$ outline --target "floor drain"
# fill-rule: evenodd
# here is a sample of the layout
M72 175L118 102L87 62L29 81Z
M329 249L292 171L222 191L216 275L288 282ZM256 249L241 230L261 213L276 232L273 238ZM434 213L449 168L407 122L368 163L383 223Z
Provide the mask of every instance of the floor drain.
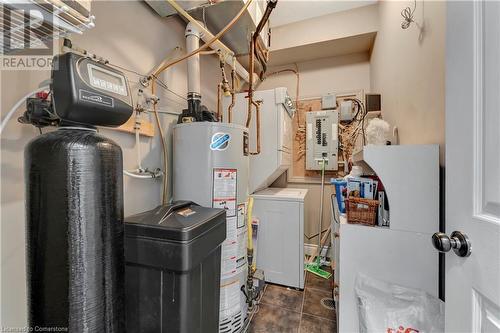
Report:
M334 310L335 309L334 300L331 298L324 298L322 299L321 300L321 305L325 308L330 310Z

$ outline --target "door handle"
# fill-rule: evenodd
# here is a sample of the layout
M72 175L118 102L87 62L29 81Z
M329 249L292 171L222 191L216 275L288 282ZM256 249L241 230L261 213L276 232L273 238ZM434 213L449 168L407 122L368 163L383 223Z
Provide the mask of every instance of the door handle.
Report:
M444 253L449 252L452 248L456 255L462 257L466 257L470 256L472 248L471 243L467 235L459 231L453 231L450 237L444 233L439 232L432 234L432 244L439 252Z

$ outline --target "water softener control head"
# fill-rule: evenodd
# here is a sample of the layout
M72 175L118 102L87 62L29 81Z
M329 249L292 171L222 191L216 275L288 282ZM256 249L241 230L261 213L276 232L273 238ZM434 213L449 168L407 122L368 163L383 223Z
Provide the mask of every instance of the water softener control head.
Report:
M91 58L70 52L54 56L51 89L53 95L52 99L55 113L61 119L62 124L73 125L112 126L119 126L125 123L132 115L133 109L130 90L127 78L124 73L110 66L97 61Z

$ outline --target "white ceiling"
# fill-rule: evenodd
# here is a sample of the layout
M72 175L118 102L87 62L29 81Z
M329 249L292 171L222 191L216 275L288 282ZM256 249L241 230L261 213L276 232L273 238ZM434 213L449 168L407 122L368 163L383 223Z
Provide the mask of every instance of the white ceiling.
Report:
M271 15L270 20L270 26L275 27L303 20L338 12L369 5L376 3L378 0L350 0L346 1L326 0L279 0L276 8Z

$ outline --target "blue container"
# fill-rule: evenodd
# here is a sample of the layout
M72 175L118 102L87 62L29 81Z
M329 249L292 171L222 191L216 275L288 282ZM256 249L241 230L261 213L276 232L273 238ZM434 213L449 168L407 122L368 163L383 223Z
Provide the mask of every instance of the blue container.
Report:
M345 201L347 197L347 181L341 178L335 179L331 178L331 182L335 187L336 198L340 213L345 214L346 210L345 203Z

